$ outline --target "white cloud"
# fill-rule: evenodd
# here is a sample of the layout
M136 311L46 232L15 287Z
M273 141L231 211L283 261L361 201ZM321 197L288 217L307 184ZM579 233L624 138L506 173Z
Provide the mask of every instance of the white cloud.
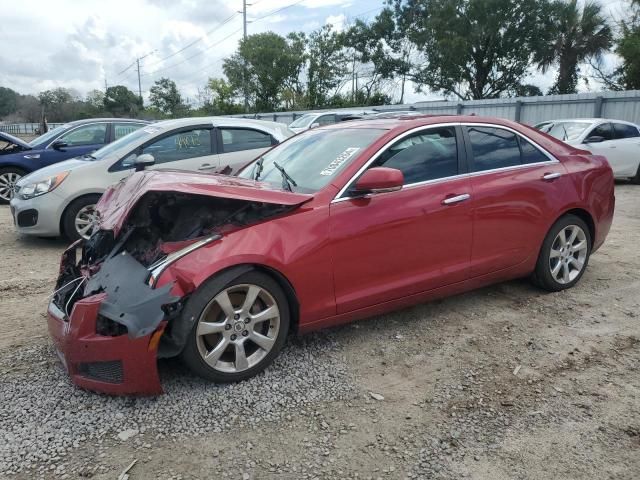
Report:
M334 27L334 29L340 32L344 30L346 26L347 22L347 18L345 14L341 13L342 14L327 16L325 23Z

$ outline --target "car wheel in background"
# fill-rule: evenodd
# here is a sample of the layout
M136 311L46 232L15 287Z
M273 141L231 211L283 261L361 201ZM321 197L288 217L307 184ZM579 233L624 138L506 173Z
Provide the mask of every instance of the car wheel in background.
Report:
M183 318L197 318L194 326L188 337L182 356L183 360L192 371L202 377L215 382L232 382L247 379L262 371L273 361L284 345L289 328L290 316L288 302L285 294L277 282L267 275L256 271L250 271L240 276L222 288L216 286L215 277L207 282L191 296L183 312Z
M551 291L558 291L573 287L580 279L587 267L592 245L592 241L589 229L585 222L579 217L569 214L561 218L552 226L543 243L538 259L534 276L534 282L542 288Z
M4 168L0 168L0 204L8 204L14 194L16 182L27 173L25 171L14 167L6 167Z
M81 238L88 239L93 231L97 218L96 219L95 207L101 195L87 195L73 201L66 209L63 215L62 222L62 227L63 233L70 241L75 241Z

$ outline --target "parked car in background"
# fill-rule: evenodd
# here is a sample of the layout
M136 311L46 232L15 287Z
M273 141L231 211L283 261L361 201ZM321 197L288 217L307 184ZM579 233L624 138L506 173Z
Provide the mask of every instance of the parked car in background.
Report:
M557 138L571 145L577 146L606 157L612 167L615 177L621 179L629 179L640 185L640 128L635 124L624 121L608 119L569 119L567 120L553 120L537 124L536 128Z
M72 158L88 154L148 124L148 121L114 118L102 118L74 121L53 129L29 142L24 141L0 131L0 203L8 203L13 196L16 183L20 178L32 172L55 163Z
M321 126L331 125L332 124L350 120L354 120L362 118L363 114L356 112L351 113L347 112L316 112L304 114L289 124L289 128L295 133L299 133L303 131Z
M441 116L358 121L313 129L280 144L240 171L237 177L166 171L138 172L107 191L98 205L101 224L76 257L77 245L64 254L59 277L48 310L48 329L74 382L88 389L117 394L153 394L161 392L156 359L179 355L194 372L212 381L240 381L265 369L282 348L291 329L302 333L351 321L509 279L531 276L540 288L556 292L574 286L584 274L590 255L604 243L614 214L614 183L611 169L605 158L566 144L516 122L490 118Z
M224 118L188 118L154 123L132 133L91 154L49 166L19 180L16 185L16 194L10 203L17 231L24 234L43 236L65 236L72 240L90 235L95 222L94 208L102 193L111 185L130 175L141 162L150 169L166 168L214 172L226 167L241 167L266 150L293 135L285 125L264 121Z

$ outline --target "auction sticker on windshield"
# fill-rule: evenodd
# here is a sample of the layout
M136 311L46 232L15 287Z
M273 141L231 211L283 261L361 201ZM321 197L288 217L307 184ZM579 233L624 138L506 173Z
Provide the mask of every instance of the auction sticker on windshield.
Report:
M331 176L341 165L355 154L361 147L349 147L339 154L337 158L332 161L327 167L320 172L320 175L327 176Z

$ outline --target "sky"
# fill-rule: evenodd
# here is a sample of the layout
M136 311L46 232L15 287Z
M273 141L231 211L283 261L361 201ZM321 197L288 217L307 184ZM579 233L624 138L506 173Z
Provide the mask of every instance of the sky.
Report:
M0 0L2 19L0 23L0 84L24 94L59 87L72 88L82 95L94 89L104 90L105 82L109 85L123 84L137 93L138 83L135 60L140 56L142 92L146 98L154 81L162 77L174 79L184 96L194 101L199 87L204 85L208 77L222 77L222 59L233 53L242 34L242 0L66 0ZM272 30L283 35L291 31L309 32L329 23L340 29L357 18L365 20L373 19L383 6L383 0L248 0L248 34ZM436 94L414 92L413 86L409 84L405 101L410 102L443 98ZM543 75L533 71L528 81L547 89L553 81L553 71ZM623 2L618 0L602 0L606 11L617 17Z

